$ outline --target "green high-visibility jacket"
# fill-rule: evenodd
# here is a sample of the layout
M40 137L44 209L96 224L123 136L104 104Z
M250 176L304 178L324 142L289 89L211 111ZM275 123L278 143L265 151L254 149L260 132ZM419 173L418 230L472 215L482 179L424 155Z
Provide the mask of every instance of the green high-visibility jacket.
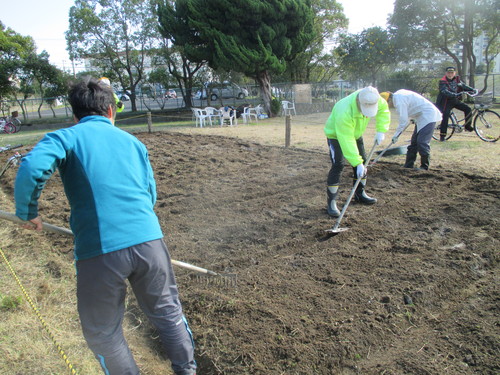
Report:
M360 155L357 147L356 140L362 137L366 129L370 119L362 114L359 109L356 100L360 89L337 102L334 106L324 128L324 132L327 138L338 140L345 158L354 167L364 162ZM388 131L390 123L390 113L388 105L384 99L380 97L378 104L378 111L375 117L376 123L376 131L384 133Z

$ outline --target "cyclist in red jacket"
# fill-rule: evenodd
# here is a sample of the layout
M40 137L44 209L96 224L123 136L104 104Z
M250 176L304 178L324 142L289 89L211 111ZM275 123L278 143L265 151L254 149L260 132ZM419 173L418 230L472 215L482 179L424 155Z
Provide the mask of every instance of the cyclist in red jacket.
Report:
M464 84L456 73L455 67L447 67L445 75L439 80L439 93L437 98L436 105L439 108L443 115L442 121L440 127L440 140L441 142L445 141L451 109L456 108L464 112L464 115L466 119L465 128L466 131L473 131L473 127L471 125L472 120L471 113L472 111L470 107L462 102L461 101L462 92L467 91L474 91L474 89Z

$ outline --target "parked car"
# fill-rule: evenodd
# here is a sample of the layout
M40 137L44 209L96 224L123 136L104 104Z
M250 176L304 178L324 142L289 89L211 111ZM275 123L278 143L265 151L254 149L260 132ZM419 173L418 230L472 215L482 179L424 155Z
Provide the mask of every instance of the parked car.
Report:
M173 89L168 89L165 94L165 98L170 99L175 99L177 98L177 94L175 90Z
M204 90L199 90L193 95L193 99L202 100L207 99L207 96L206 89L202 89Z
M116 94L118 98L122 101L129 101L130 99L130 94L126 92L117 92Z
M243 99L248 96L248 90L237 85L233 83L226 82L221 84L219 83L212 83L208 85L209 90L210 94L210 98L213 102L219 98L234 98Z

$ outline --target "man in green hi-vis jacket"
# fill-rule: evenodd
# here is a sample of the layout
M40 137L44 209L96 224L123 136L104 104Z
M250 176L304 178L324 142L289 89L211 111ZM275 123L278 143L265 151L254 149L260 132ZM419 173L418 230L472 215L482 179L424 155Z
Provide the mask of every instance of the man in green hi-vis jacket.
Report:
M365 192L366 180L366 169L364 165L366 157L363 140L363 135L371 118L375 116L376 124L376 141L378 145L383 141L390 124L390 113L387 102L380 96L376 88L368 86L353 93L337 102L334 106L324 128L328 143L330 157L332 164L327 180L327 211L330 216L339 217L340 213L336 204L341 173L344 167L344 158L353 166L354 181L363 176L354 196L355 200L364 204L376 204L376 199L368 196Z

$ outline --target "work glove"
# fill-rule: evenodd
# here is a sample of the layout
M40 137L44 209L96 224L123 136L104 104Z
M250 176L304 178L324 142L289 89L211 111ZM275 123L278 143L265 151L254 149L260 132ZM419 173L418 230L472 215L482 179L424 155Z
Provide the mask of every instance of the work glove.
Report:
M362 164L360 164L356 166L356 172L357 178L360 178L365 176L367 171L367 168Z
M385 134L381 132L377 132L375 138L376 140L376 144L379 145L382 143L385 138Z
M392 144L398 143L397 142L399 138L399 134L395 134L392 138Z

